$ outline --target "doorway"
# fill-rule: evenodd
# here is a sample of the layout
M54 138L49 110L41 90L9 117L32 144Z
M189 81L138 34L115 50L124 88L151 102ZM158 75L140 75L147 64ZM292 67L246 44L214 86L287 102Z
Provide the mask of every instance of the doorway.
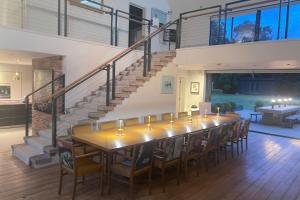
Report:
M129 25L129 33L128 46L131 46L138 41L143 37L143 25L144 9L138 6L134 5L129 5L129 12L130 16Z

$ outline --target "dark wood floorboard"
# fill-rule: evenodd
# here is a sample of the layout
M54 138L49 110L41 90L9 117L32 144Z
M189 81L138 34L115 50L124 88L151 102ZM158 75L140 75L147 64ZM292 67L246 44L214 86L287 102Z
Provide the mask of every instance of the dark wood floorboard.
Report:
M169 174L169 180L167 184L167 190L164 194L161 189L160 180L158 175L154 175L154 184L153 193L150 197L147 192L146 180L143 179L137 180L136 197L142 200L232 200L294 200L300 200L300 141L252 133L251 132L249 142L249 149L232 159L229 153L227 162L222 158L220 164L215 167L211 164L207 173L203 168L198 178L194 170L189 170L189 176L187 181L181 179L181 183L178 187L171 171ZM72 178L67 176L64 180L63 193L61 196L57 195L58 183L58 167L55 166L43 169L33 169L26 166L21 162L11 156L9 152L0 152L0 200L66 200L71 198L72 184ZM112 195L100 196L98 180L94 177L88 177L85 184L78 186L76 199L81 200L92 200L96 199L113 200L129 199L127 186L117 183L113 183Z

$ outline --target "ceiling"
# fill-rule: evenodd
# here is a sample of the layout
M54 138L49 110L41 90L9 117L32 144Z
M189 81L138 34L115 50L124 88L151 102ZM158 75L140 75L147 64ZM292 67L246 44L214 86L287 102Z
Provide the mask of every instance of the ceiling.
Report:
M9 64L28 65L32 65L32 59L37 58L41 58L45 57L54 56L54 55L42 53L33 52L23 51L14 50L0 49L0 63L3 64Z

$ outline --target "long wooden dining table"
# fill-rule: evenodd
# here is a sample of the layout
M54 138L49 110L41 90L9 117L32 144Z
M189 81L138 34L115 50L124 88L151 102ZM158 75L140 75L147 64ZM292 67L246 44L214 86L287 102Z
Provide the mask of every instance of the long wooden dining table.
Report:
M240 120L240 118L236 116L230 115L207 115L206 117L202 116L198 116L188 117L180 119L175 119L174 122L166 121L160 121L154 122L150 124L141 124L125 127L123 127L122 133L118 129L98 130L94 131L90 126L80 126L73 129L72 140L91 146L100 150L106 153L107 163L107 170L109 190L110 192L110 166L112 159L112 153L118 150L151 141L152 140L161 140L167 138L191 133L190 134L211 128L226 124L233 123L236 121Z

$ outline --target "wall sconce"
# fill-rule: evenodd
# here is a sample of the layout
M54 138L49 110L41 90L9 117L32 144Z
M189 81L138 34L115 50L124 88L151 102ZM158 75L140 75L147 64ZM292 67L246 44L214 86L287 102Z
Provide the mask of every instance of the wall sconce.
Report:
M16 81L22 80L21 79L21 74L19 72L15 72L14 77L13 75L13 80Z

